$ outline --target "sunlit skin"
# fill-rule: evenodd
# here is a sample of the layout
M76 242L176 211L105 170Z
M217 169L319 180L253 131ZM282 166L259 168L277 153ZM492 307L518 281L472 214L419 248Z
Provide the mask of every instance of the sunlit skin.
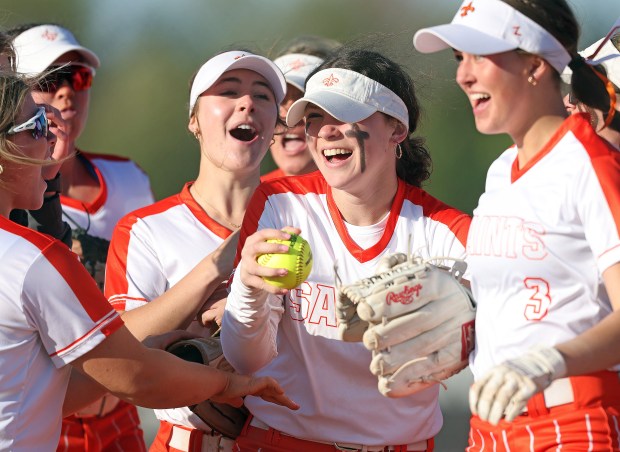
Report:
M561 99L559 83L552 67L540 57L512 51L483 56L454 51L457 62L456 81L469 98L478 131L485 134L509 134L519 150L519 165L523 166L541 149L567 115ZM527 81L531 76L535 80L536 86Z
M88 117L90 101L90 89L81 91L74 91L69 82L65 82L56 92L33 91L33 96L36 102L51 105L59 110L65 123L66 137L66 155L74 155L76 148L75 143L85 128ZM86 203L90 203L99 195L100 189L99 181L85 165L79 159L71 158L64 161L60 170L62 177L62 194ZM83 59L79 53L73 51L64 54L53 62L51 66L56 66L68 63L77 62L85 63Z
M88 118L90 99L90 90L78 91L74 91L67 81L55 92L48 93L40 91L33 91L33 97L37 103L44 104L48 104L58 109L61 113L66 125L68 138L72 143L80 136L84 129ZM70 52L64 54L53 62L51 66L57 66L68 63L75 62L85 62L78 52Z
M24 209L35 210L41 207L44 193L47 187L43 174L44 165L28 164L21 164L7 161L2 163L4 168L2 176L3 184L0 188L0 204L3 216L7 217L12 209ZM55 139L53 134L49 133L47 138L34 139L30 130L26 130L18 133L9 135L8 139L15 144L26 157L38 160L49 160L51 156L51 147ZM31 96L28 96L21 111L14 124L21 124L36 115L38 107Z
M197 111L190 119L188 127L193 134L197 134L201 147L201 151L205 165L236 173L254 173L267 151L273 135L273 130L277 117L277 108L274 94L265 78L256 72L245 69L227 71L206 91L198 98Z
M305 174L316 170L317 168L308 149L304 129L304 123L301 121L293 127L285 128L284 126L278 127L274 136L274 140L270 148L273 159L277 166L287 175L296 175ZM303 96L302 91L290 84L287 84L287 94L283 101L280 105L279 114L281 118L285 118L290 107L294 102Z
M395 147L406 137L407 130L401 123L378 112L355 124L343 123L316 106L309 104L305 112L305 117L309 148L319 169L332 189L336 203L341 196L359 205L366 204L377 207L373 200L379 192L388 192L395 195L397 184ZM374 214L367 218L368 224L378 221L390 210L387 204L378 208Z

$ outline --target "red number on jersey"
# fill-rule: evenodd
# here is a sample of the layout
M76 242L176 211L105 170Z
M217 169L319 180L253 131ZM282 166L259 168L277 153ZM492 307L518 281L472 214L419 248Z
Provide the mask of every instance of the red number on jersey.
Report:
M538 321L542 319L547 315L551 301L550 288L548 282L541 278L531 278L529 277L524 279L524 283L525 287L533 292L529 302L527 303L524 311L524 315L527 320L534 321Z

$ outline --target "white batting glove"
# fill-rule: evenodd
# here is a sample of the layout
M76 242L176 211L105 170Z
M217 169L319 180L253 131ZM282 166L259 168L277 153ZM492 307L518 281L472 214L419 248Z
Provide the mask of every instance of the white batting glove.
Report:
M558 350L552 347L547 347L533 350L515 359L509 360L493 368L481 379L475 382L471 387L469 393L470 412L493 425L497 425L502 417L507 421L512 421L520 414L531 396L547 388L553 380L566 376L566 363Z

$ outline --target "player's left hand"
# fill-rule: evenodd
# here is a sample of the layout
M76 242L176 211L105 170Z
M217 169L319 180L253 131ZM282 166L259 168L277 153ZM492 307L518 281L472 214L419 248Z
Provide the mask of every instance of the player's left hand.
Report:
M471 386L469 393L469 401L471 413L496 426L502 417L507 421L513 421L522 411L530 397L548 387L552 381L566 375L566 365L564 359L558 350L552 347L547 347L532 350L524 355L508 361L491 369L486 375Z

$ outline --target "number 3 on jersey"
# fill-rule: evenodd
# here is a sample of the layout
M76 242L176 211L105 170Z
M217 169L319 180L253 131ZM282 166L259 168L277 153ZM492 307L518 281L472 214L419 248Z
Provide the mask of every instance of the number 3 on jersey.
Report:
M538 321L543 319L547 315L551 302L550 288L548 282L541 278L528 277L524 279L524 285L532 294L524 310L524 315L527 320L534 321Z

